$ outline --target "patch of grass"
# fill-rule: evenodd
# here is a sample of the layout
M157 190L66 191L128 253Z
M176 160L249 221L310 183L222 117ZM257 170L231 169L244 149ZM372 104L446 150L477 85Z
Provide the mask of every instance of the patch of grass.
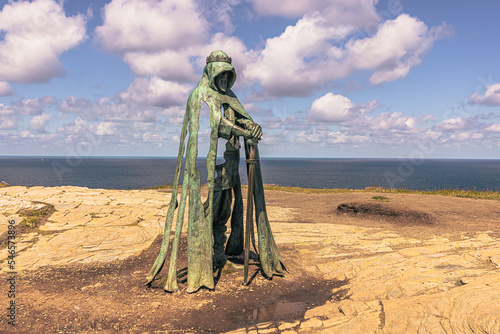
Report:
M373 196L372 199L376 201L381 201L386 202L391 200L389 198L385 196L380 196L380 195L378 196Z
M318 189L294 187L283 187L275 185L264 185L264 190L273 190L290 192L295 193L304 193L308 194L319 193L337 193L374 192L387 194L394 193L432 195L437 195L457 197L479 199L500 200L500 191L484 190L478 190L474 189L470 190L456 189L423 190L413 190L397 188L391 188L373 187L362 189L339 189L335 188L329 189Z
M37 227L39 222L38 219L32 217L28 217L24 219L23 220L20 224L25 227L30 228L28 229L33 229Z
M37 209L22 209L16 212L16 213L25 218L16 226L16 239L26 233L38 233L43 235L55 233L55 231L43 231L39 229L56 210L52 204L45 203L37 201L33 201L32 204L42 204L42 206ZM0 249L6 248L8 236L8 232L5 232L0 235ZM39 238L35 238L32 243L35 243Z
M439 195L457 197L480 199L500 200L500 191L483 190L469 189L470 190L458 189L421 190L412 190L401 188L384 188L376 186L371 186L364 189L332 188L317 189L311 188L293 187L289 187L274 185L264 185L264 190L272 190L289 192L294 193L317 194L326 193L350 193L357 192L398 193L411 194L434 195ZM155 187L145 188L148 189L152 189L163 190L172 189L173 185L161 185ZM247 185L242 185L242 188L247 188ZM179 188L183 187L179 184Z
M44 205L37 209L21 209L16 213L25 218L21 221L20 225L26 227L30 229L34 229L41 225L56 211L53 205L46 203L34 201L33 204L40 204Z
M155 190L168 189L172 189L173 187L173 185L169 184L171 185L161 185L152 187L144 188L147 190ZM179 188L183 186L179 185Z

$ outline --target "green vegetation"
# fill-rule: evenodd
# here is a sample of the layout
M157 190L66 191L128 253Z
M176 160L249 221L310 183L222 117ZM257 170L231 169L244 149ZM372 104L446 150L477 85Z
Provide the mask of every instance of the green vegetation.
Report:
M33 204L43 204L37 209L22 209L17 212L20 216L25 218L20 222L16 231L16 238L20 237L26 233L38 233L43 235L48 234L56 233L56 231L48 231L40 230L39 226L45 223L50 216L56 211L52 204L45 203L37 201L33 201ZM8 232L3 232L5 233L0 234L0 249L6 248L8 241ZM38 238L35 238L30 242L35 243L38 241Z
M378 196L373 196L372 199L376 201L390 201L390 199L389 198L385 196L380 196L380 195Z
M22 223L20 224L28 228L32 229L36 228L38 224L38 220L37 219L32 217L30 217L23 219Z
M296 193L316 194L327 193L347 193L352 192L387 193L391 193L395 194L399 193L410 194L433 195L438 195L467 198L480 199L500 200L500 192L498 191L485 190L467 189L468 190L460 189L455 189L413 190L397 188L385 188L374 186L363 189L349 189L345 188L319 189L295 187L288 187L273 185L264 185L264 190L272 190ZM159 185L161 186L151 187L146 189L152 189L165 190L172 189L172 185ZM374 200L390 200L386 197L382 196L379 198L371 198ZM246 185L242 185L243 188L246 188Z
M290 192L295 193L347 193L352 192L389 193L398 194L396 193L429 195L438 195L467 198L480 199L500 200L500 192L498 191L471 189L473 190L451 189L429 190L392 189L377 187L372 187L364 189L314 189L295 187L284 187L273 185L264 185L264 190L273 190Z
M42 224L56 211L53 205L45 203L35 201L34 204L42 204L44 205L37 209L22 209L17 212L19 215L25 217L21 222L20 225L29 229L36 229Z
M169 184L171 185L162 185L151 187L145 188L148 190L155 190L168 189L172 189L173 187L173 185ZM181 186L183 185L179 185L179 188L183 187Z

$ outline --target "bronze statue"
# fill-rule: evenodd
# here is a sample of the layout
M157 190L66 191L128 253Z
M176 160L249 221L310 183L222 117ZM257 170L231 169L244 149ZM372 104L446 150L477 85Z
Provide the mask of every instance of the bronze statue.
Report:
M262 128L253 121L231 89L236 79L236 73L229 57L223 51L215 50L209 56L200 81L188 98L180 140L179 151L170 204L167 213L163 239L159 255L147 277L147 285L153 281L163 266L169 245L170 233L175 210L178 209L175 234L172 244L172 248L167 279L164 287L166 291L178 291L177 278L177 257L187 197L189 193L188 216L188 265L187 292L195 292L203 286L210 289L214 288L214 268L222 268L226 262L226 255L240 255L243 250L243 202L238 168L240 157L239 152L240 146L239 137L244 137L247 156L247 161L250 165L249 170L254 170L254 181L248 184L254 196L249 195L249 203L253 205L252 196L255 202L255 211L258 239L259 258L264 274L269 277L283 274L286 270L274 240L267 216L257 145L262 135ZM210 108L210 146L206 161L207 173L208 199L202 204L200 192L200 174L195 165L198 154L198 137L200 109L203 100ZM217 143L219 137L227 139L224 164L216 166ZM178 195L180 174L186 145L185 141L188 134L182 191L179 200ZM231 234L224 251L226 223L231 217ZM251 223L252 214L247 211L247 224ZM231 211L232 194L234 194L234 205ZM246 254L246 268L248 267L248 254ZM245 254L250 248L247 242ZM247 279L247 269L245 273L245 284Z

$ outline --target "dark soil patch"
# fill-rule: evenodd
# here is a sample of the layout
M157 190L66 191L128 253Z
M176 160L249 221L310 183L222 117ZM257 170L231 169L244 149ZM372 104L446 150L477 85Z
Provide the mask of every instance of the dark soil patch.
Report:
M337 210L337 214L343 214L361 216L369 216L372 218L380 218L384 220L399 223L403 223L411 225L430 225L435 221L431 214L424 212L391 207L392 206L386 204L365 202L361 203L353 202L355 203L343 203L338 205Z
M161 242L161 236L150 247L137 256L125 260L105 263L79 264L56 267L45 267L32 271L20 273L17 278L17 329L19 333L152 333L156 331L223 332L265 321L279 321L301 319L308 308L323 304L334 297L341 300L344 296L332 296L332 290L341 286L347 282L320 280L300 271L295 263L286 261L292 273L270 280L261 275L256 264L250 267L250 275L254 277L249 286L242 286L244 271L235 269L223 270L214 291L203 289L193 294L186 294L185 282L179 284L180 292L168 293L161 288L161 283L168 269L168 263L150 287L144 286L146 276L158 253ZM181 242L180 258L178 268L182 271L186 266L186 239ZM0 327L6 325L1 320ZM289 258L285 251L284 258Z

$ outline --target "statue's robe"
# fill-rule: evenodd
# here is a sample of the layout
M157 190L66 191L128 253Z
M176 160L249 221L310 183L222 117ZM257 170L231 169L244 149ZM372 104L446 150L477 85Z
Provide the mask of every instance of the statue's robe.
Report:
M208 62L204 69L203 75L197 86L191 93L188 99L180 139L179 150L170 204L168 209L161 248L158 256L148 275L146 284L150 284L155 278L162 268L166 259L174 215L177 208L176 232L174 236L167 279L164 287L166 291L178 291L177 280L177 263L178 251L187 198L189 193L188 214L188 263L187 292L195 292L203 286L210 289L214 289L214 280L212 258L212 233L214 188L217 145L221 120L221 108L230 108L240 116L251 121L251 117L247 113L231 89L236 79L236 74L233 66L226 61ZM262 184L262 180L259 176L260 186L256 184L256 206L260 261L266 276L271 277L276 274L282 275L286 269L280 256L274 241L265 210ZM200 189L200 174L195 165L198 154L198 140L200 111L202 100L208 105L210 110L210 145L206 160L208 195L207 201L203 204L201 200ZM228 89L226 94L221 94L217 89L215 78L223 72L229 72ZM185 163L180 200L178 198L179 182L185 152ZM243 246L237 244L241 238L230 238L233 247L238 248ZM256 168L256 173L260 175L260 168Z

